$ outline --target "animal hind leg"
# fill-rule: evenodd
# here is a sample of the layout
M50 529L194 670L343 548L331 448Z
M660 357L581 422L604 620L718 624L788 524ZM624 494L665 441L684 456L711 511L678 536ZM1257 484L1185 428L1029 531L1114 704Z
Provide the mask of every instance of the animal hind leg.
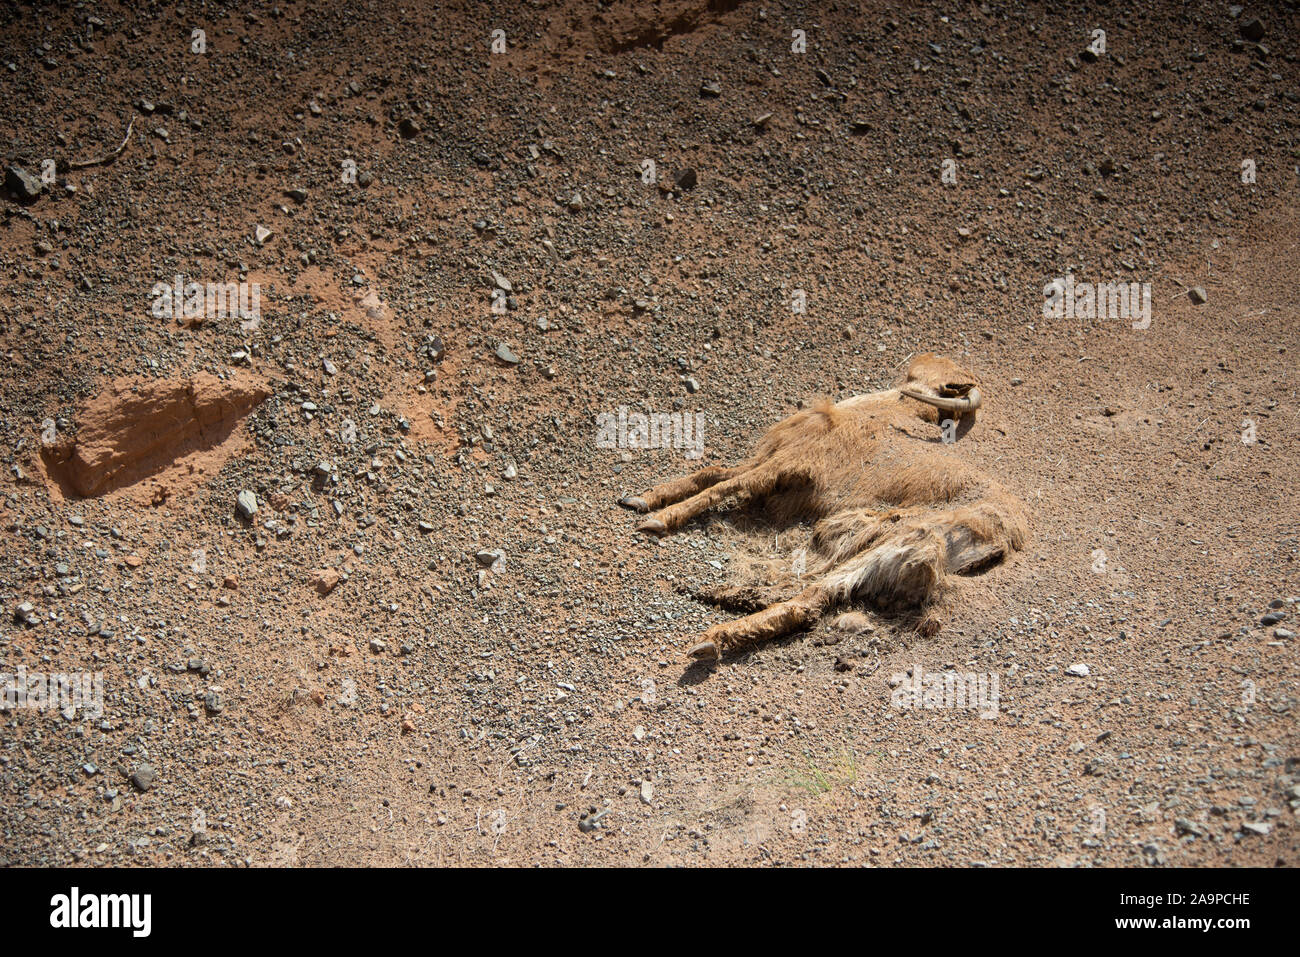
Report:
M656 485L639 496L629 495L619 500L619 504L643 513L661 508L698 493L716 484L741 474L746 470L745 466L730 467L708 466L675 480Z
M793 598L775 604L742 618L712 626L704 634L701 641L688 650L689 655L696 658L720 658L723 651L729 651L751 644L777 637L811 624L819 618L831 602L831 594L819 585L810 585Z
M789 597L796 586L783 587L776 585L742 584L744 585L722 585L702 587L691 593L694 598L728 610L750 612L757 611L784 600Z
M945 514L946 524L944 531L947 554L947 571L957 574L972 574L995 564L1023 545L1027 533L1023 508L1018 503L1003 499L984 500L973 506Z
M689 649L688 654L697 658L719 658L723 652L777 637L812 624L828 609L856 596L862 583L868 580L877 585L887 583L891 590L904 591L917 596L928 594L942 573L942 539L932 533L919 534L912 529L902 540L886 539L822 573L816 581L788 600L778 602L742 618L716 625L707 630L698 643Z
M821 582L837 601L866 600L883 607L922 606L939 587L946 572L946 549L942 530L918 518L898 520L883 534L874 537L868 546L824 575Z
M1017 514L986 502L973 507L900 516L893 524L874 527L867 547L821 579L837 600L866 599L888 606L921 607L940 589L947 574L968 574L995 563L1020 546L1024 531Z

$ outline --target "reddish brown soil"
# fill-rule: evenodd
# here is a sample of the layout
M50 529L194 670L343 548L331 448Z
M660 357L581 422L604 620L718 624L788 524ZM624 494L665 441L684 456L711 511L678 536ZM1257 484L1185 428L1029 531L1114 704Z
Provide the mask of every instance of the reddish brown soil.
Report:
M0 671L104 673L104 714L0 711L0 859L9 864L1292 865L1298 857L1300 548L1300 212L1300 75L1294 2L1236 12L1212 3L978 5L581 2L317 5L282 0L236 7L18 6L1 10L4 166L65 171L32 202L0 197L0 439ZM616 499L701 464L733 463L800 400L882 389L923 351L949 355L981 376L988 405L959 450L1031 504L1032 539L1010 562L953 585L934 636L873 613L862 628L818 627L700 669L682 651L725 614L683 593L757 559L786 561L808 534L723 510L660 542L639 536ZM596 448L595 415L618 409L705 412L706 456ZM891 704L891 678L914 667L998 675L1002 701L995 721L964 710L901 710ZM149 290L176 277L261 284L261 320L185 323L152 314ZM1043 317L1043 286L1068 272L1083 282L1150 282L1153 321ZM117 146L133 116L132 139L114 163L68 168ZM493 311L494 271L512 284L507 310ZM1100 27L1108 50L1092 62L1080 55ZM235 512L241 489L260 503L250 522Z
M244 417L271 393L264 386L236 373L224 380L201 372L190 380L123 380L109 383L77 416L75 438L55 439L43 446L41 458L49 484L65 497L99 497L124 488L147 491L150 504L159 504L171 493L167 490L183 476L201 480L205 474L215 474L241 443L233 434L242 426Z

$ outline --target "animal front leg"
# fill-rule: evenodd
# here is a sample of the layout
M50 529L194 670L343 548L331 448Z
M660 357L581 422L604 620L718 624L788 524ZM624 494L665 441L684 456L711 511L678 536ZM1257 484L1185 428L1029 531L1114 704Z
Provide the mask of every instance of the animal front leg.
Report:
M696 658L720 658L723 652L780 636L812 624L820 617L830 602L831 595L819 585L810 585L793 598L773 605L740 619L715 625L706 631L701 641L688 650L689 655Z
M769 464L742 471L739 475L720 482L682 501L662 509L639 525L637 530L661 535L679 527L694 517L734 495L745 493L758 497L765 495L773 489L784 474L779 468Z
M672 481L657 485L638 496L630 495L618 500L621 505L643 513L664 507L704 490L720 482L734 477L745 471L745 467L731 467L709 466Z

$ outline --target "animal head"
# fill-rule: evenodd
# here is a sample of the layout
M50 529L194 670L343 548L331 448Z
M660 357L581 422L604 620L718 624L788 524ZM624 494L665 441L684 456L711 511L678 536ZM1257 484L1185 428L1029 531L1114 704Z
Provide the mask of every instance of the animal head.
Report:
M982 398L975 376L948 358L926 353L915 358L909 366L906 379L899 391L905 396L922 402L942 412L954 413L964 420L969 416L973 419L974 413L981 406Z

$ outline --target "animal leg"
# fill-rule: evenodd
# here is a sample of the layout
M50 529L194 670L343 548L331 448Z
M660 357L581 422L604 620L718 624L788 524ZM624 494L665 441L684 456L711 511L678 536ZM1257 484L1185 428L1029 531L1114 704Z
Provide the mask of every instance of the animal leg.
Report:
M638 530L662 535L681 526L695 516L734 495L745 492L758 496L765 495L773 489L784 474L778 469L769 465L752 468L659 511L638 525Z
M870 599L888 605L921 606L941 587L946 574L969 574L1000 560L1023 543L1024 529L1018 512L985 501L973 507L937 512L912 511L885 522L860 515L861 529L854 528L855 516L840 517L840 535L868 546L822 578L822 582L837 600Z
M1023 546L1027 534L1023 509L1016 503L994 499L951 513L951 522L944 531L947 550L947 571L957 574L971 574L996 563Z
M698 600L707 602L728 610L750 612L759 610L783 600L789 596L793 588L747 584L710 586L696 590L692 596Z
M740 619L715 625L706 631L701 641L687 651L694 658L720 658L722 652L776 637L809 625L819 618L831 601L831 594L819 585L811 585L789 600L778 603Z
M943 536L930 527L922 526L903 529L883 537L869 548L840 565L823 577L822 583L838 601L871 600L883 606L921 606L939 586L946 571L946 551Z
M654 486L640 496L629 495L619 500L619 504L642 513L661 508L704 490L720 482L739 475L747 469L743 466L733 467L708 466L675 480Z

